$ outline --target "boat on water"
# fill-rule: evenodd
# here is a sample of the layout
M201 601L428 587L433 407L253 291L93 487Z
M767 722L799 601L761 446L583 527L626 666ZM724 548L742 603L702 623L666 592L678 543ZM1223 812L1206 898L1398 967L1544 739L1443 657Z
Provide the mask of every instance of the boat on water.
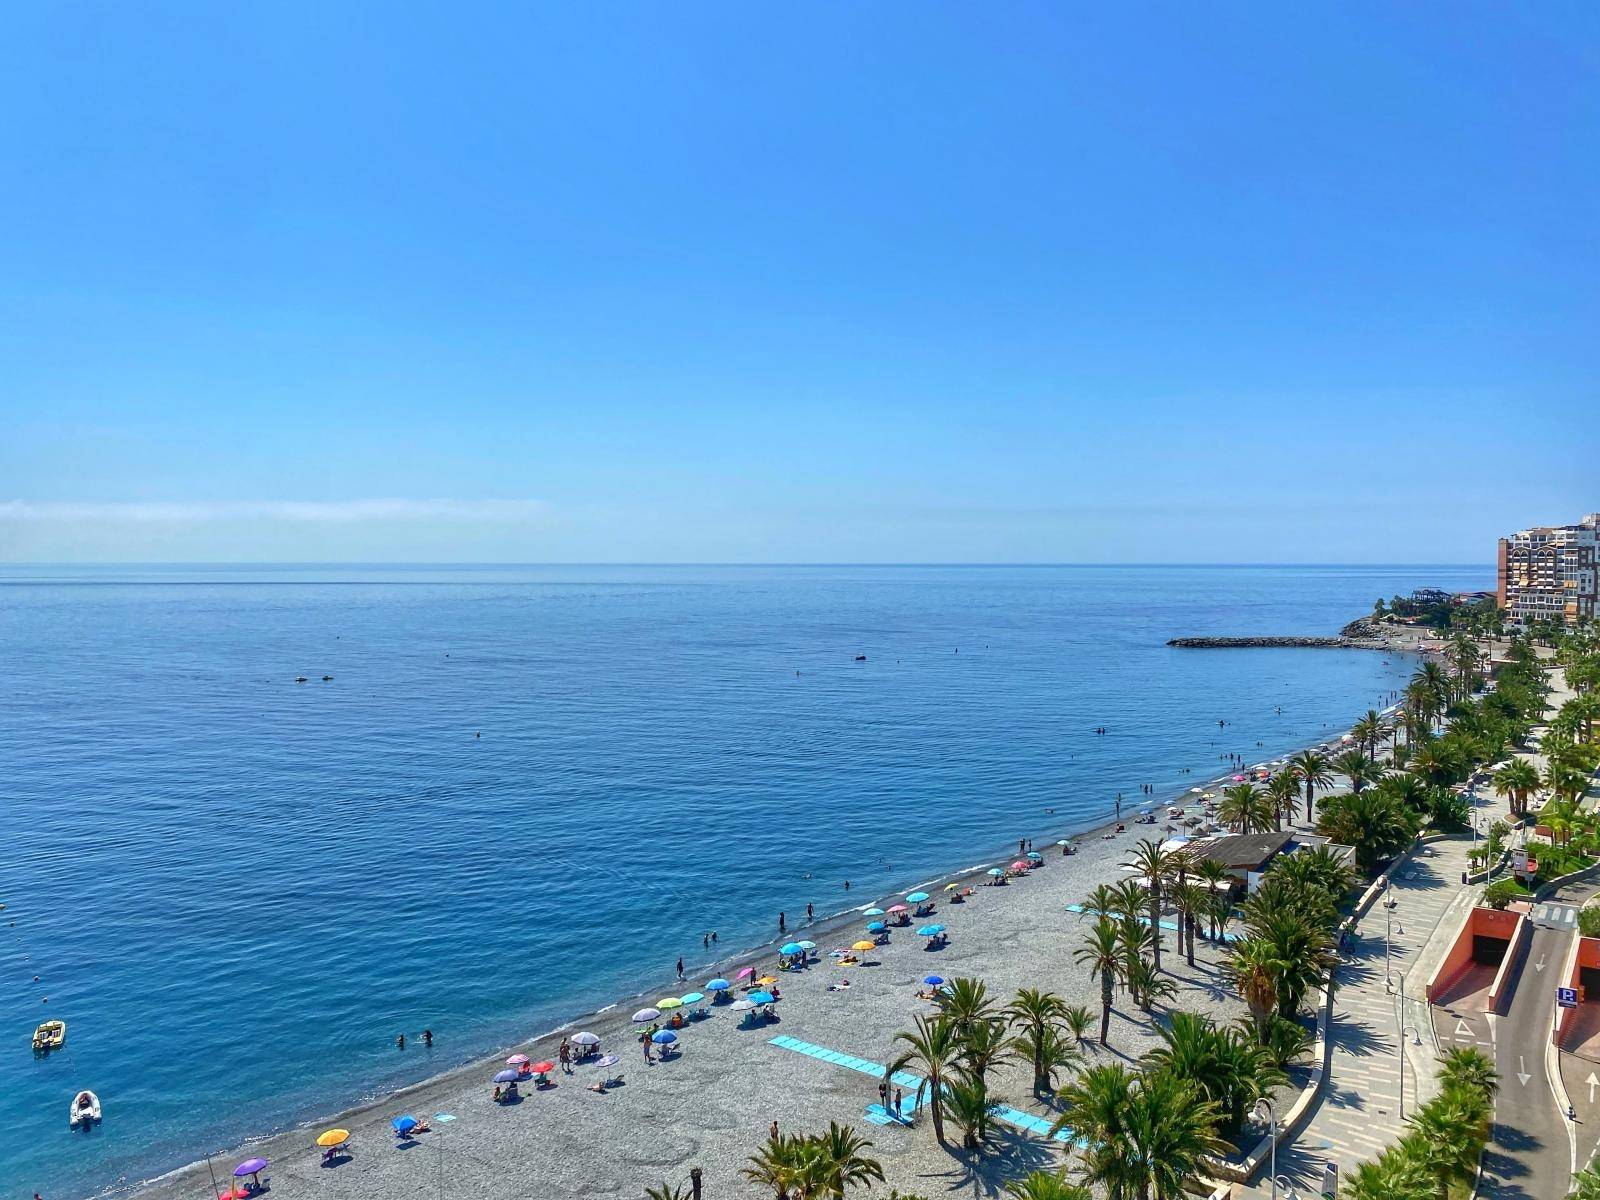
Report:
M66 1023L61 1020L50 1020L40 1024L34 1032L32 1040L33 1050L37 1053L48 1053L53 1050L61 1048L64 1043L66 1031Z
M70 1106L69 1127L89 1129L101 1121L101 1104L96 1094L88 1090L82 1090L74 1097Z

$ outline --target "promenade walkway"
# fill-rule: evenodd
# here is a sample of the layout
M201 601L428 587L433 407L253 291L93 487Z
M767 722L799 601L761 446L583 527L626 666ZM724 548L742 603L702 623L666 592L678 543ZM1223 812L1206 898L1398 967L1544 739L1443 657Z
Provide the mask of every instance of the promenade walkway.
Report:
M1281 1200L1320 1196L1326 1162L1337 1163L1341 1185L1356 1165L1374 1157L1403 1134L1401 1072L1405 1079L1404 1113L1408 1115L1432 1094L1437 1047L1423 991L1440 950L1423 953L1436 928L1451 927L1482 890L1460 884L1474 840L1470 833L1430 844L1416 851L1392 873L1392 909L1376 903L1357 926L1357 939L1342 958L1330 1026L1331 1066L1323 1096L1299 1134L1279 1145L1277 1161ZM1271 1185L1265 1170L1253 1185L1234 1188L1236 1197L1270 1197ZM1503 820L1507 809L1503 800L1480 798L1478 817Z

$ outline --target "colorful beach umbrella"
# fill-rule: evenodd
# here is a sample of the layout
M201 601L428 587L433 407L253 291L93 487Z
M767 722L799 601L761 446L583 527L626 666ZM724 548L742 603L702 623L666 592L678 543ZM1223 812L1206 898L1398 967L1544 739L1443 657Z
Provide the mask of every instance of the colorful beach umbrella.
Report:
M571 1037L570 1041L575 1045L584 1046L595 1046L600 1044L600 1038L592 1032L582 1031Z
M811 951L816 949L816 943L808 940L800 940L796 944L806 951Z
M546 1074L555 1069L555 1064L550 1061L542 1061L532 1065L531 1070L536 1074Z
M658 1045L669 1045L677 1041L677 1035L672 1031L663 1029L658 1031L651 1036L651 1041Z
M749 1011L757 1006L749 999L745 998L733 1002L729 1007L735 1011Z
M647 1023L659 1019L661 1014L657 1009L648 1007L635 1012L631 1019L633 1023Z
M879 916L884 914L885 910L880 907L873 906L868 908L863 911L863 915L868 916Z
M765 975L754 981L758 986L770 986L778 982L776 977L771 975Z
M519 1067L525 1065L530 1061L527 1055L519 1053L511 1056L506 1059L506 1065L514 1067Z
M1068 839L1059 839L1055 845L1063 847L1070 845L1071 841Z
M700 992L692 992L680 998L683 1005L691 1005L703 1002L705 998L704 994Z
M730 989L732 985L728 980L720 978L716 978L709 981L705 986L707 991L718 992L724 992Z
M507 1070L502 1070L493 1076L492 1082L499 1083L513 1083L517 1081L518 1075L517 1071Z
M959 890L961 884L953 882L945 885L944 890L948 892L951 891Z
M619 1056L612 1054L607 1054L596 1059L593 1065L598 1067L607 1068L617 1065L620 1060Z
M396 1133L402 1136L408 1135L420 1123L414 1116L407 1114L395 1118L390 1122Z
M236 1178L257 1175L268 1167L268 1159L258 1157L249 1159L239 1164L235 1169L233 1173Z
M325 1131L317 1138L316 1143L319 1147L330 1148L338 1146L349 1140L350 1134L348 1130L340 1128L336 1128Z
M894 913L900 913L908 911L908 906L904 904L896 904L890 906L887 910L887 912Z
M792 942L784 944L780 949L780 953L784 955L794 955L804 953L805 948L796 942Z
M944 983L944 978L937 975L929 975L924 978L923 982L928 985L933 986L937 986Z
M886 927L883 921L874 921L866 924L866 931L875 933L884 931Z
M862 940L853 943L852 949L859 951L870 951L877 948L874 942L867 940Z
M930 924L919 928L917 931L917 936L933 937L944 932L945 926L941 924Z
M749 994L748 998L753 1005L760 1005L773 1003L777 1000L770 992L762 991L756 991Z
M988 875L995 877L999 877L1004 875L1004 871L1000 868L997 867L988 869Z
M657 1001L657 1007L662 1010L667 1010L683 1006L683 1002L680 998L668 996Z
M1042 861L1043 857L1042 853L1035 851L1029 851L1026 856L1028 859Z
M754 968L750 967L743 967L735 975L736 980L742 980L750 977L754 975Z
M1012 870L1025 871L1029 869L1031 865L1028 861L1018 860L1012 863Z
M917 891L907 894L906 899L909 903L920 903L929 899L929 894L922 891Z

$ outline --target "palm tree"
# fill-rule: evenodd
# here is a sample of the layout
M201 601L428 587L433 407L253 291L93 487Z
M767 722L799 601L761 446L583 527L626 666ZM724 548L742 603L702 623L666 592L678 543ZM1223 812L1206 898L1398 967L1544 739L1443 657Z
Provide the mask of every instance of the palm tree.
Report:
M1136 918L1147 908L1147 892L1136 879L1123 879L1111 888L1112 898L1110 907L1106 911L1121 920Z
M691 1200L692 1191L687 1185L675 1186L664 1181L658 1186L647 1186L645 1190L645 1200Z
M1305 821L1309 824L1314 821L1314 794L1317 787L1325 787L1330 783L1329 762L1326 756L1315 750L1306 750L1289 759L1289 768L1300 781L1304 789L1306 809Z
M1365 874L1370 874L1378 862L1406 847L1416 835L1415 815L1401 803L1381 793L1354 793L1331 798L1324 803L1318 829L1336 842L1354 847L1358 868Z
M1381 715L1375 710L1370 709L1352 726L1351 733L1359 745L1364 746L1367 756L1376 759L1377 745L1383 734L1384 724Z
M1345 1186L1344 1200L1433 1200L1435 1185L1432 1175L1418 1157L1403 1146L1396 1146L1385 1152L1376 1161L1358 1164Z
M1131 998L1142 1011L1149 1012L1157 1001L1169 1000L1177 994L1176 984L1169 978L1159 973L1151 962L1141 957L1136 957L1127 965L1125 978Z
M962 1076L952 1079L947 1085L946 1103L950 1116L962 1133L962 1144L965 1149L980 1150L994 1132L998 1104L989 1097L986 1084L981 1077Z
M1600 1200L1600 1164L1591 1164L1573 1178L1573 1190L1569 1192L1567 1200Z
M1096 886L1085 900L1083 906L1086 912L1098 916L1110 915L1116 911L1117 897L1116 889L1104 882Z
M749 1165L742 1169L743 1176L752 1182L773 1189L776 1200L786 1200L791 1190L799 1189L804 1183L806 1154L803 1139L796 1135L775 1134L769 1138L760 1151L749 1158Z
M1260 831L1265 828L1271 810L1267 796L1254 783L1244 782L1226 788L1218 805L1217 816L1221 822L1242 835Z
M1491 1059L1475 1048L1453 1049L1443 1057L1441 1071L1441 1087L1459 1086L1473 1089L1492 1099L1498 1089L1499 1078Z
M1011 1048L1007 1035L1007 1021L1003 1018L975 1019L963 1028L957 1027L961 1042L960 1060L963 1070L970 1076L985 1082L988 1071L1009 1061Z
M1273 819L1274 831L1281 829L1285 820L1292 821L1295 814L1299 793L1299 780L1290 770L1281 770L1269 779L1265 789Z
M1086 1188L1069 1182L1061 1175L1037 1169L1021 1180L1013 1181L1006 1185L1006 1195L1013 1200L1093 1200L1092 1193Z
M1063 1110L1048 1132L1050 1139L1069 1127L1076 1139L1090 1143L1107 1141L1119 1128L1137 1075L1121 1064L1102 1064L1087 1069L1059 1091L1057 1098Z
M1465 1088L1453 1088L1443 1092L1410 1117L1418 1157L1434 1176L1441 1200L1448 1200L1449 1186L1453 1180L1470 1178L1485 1136L1488 1114L1488 1099Z
M1152 936L1149 928L1139 916L1125 916L1116 923L1117 940L1123 956L1122 979L1133 995L1132 974L1135 964L1143 962L1145 953L1152 943Z
M917 1102L927 1093L936 1139L942 1144L944 1140L942 1099L946 1083L958 1064L961 1046L957 1030L943 1014L932 1019L918 1014L914 1031L897 1033L894 1040L906 1043L909 1048L893 1060L886 1069L886 1077L911 1065L917 1066L923 1078L917 1089Z
M1064 1000L1056 994L1039 989L1025 988L1020 990L1005 1011L1005 1016L1020 1031L1014 1044L1019 1052L1028 1056L1032 1064L1034 1081L1033 1089L1036 1095L1047 1086L1045 1055L1047 1044L1046 1031L1054 1028L1064 1019L1067 1008Z
M986 985L982 981L972 978L957 978L950 981L937 993L939 1009L953 1024L958 1034L965 1037L974 1026L990 1019L995 1015L996 1003L988 994Z
M1202 858L1197 861L1194 868L1195 873L1203 882L1213 898L1221 897L1226 901L1229 896L1229 889L1223 887L1231 878L1231 874L1223 864L1208 858ZM1214 941L1219 933L1218 922L1217 905L1212 905L1207 907L1207 914L1210 919L1210 936Z
M1493 775L1493 787L1497 794L1511 797L1510 809L1513 815L1521 816L1527 813L1529 796L1539 788L1541 782L1538 769L1526 758L1514 758Z
M1268 1053L1254 1038L1244 1039L1235 1028L1218 1027L1205 1017L1185 1012L1173 1012L1167 1027L1157 1029L1162 1044L1145 1056L1146 1065L1194 1082L1203 1097L1215 1102L1223 1116L1223 1128L1234 1133L1242 1126L1246 1110L1287 1078L1274 1066Z
M1206 1156L1230 1149L1216 1133L1218 1107L1202 1096L1191 1082L1164 1071L1134 1074L1119 1066L1095 1068L1060 1094L1068 1107L1050 1133L1069 1126L1089 1143L1083 1154L1084 1183L1103 1189L1113 1200L1179 1200L1185 1181L1201 1174Z
M1094 1018L1087 1006L1081 1005L1075 1005L1066 1007L1062 1016L1062 1023L1071 1035L1075 1046L1082 1046L1087 1040L1086 1035L1093 1023Z
M884 1182L884 1175L880 1162L862 1153L874 1144L859 1135L853 1128L830 1121L828 1131L809 1141L821 1163L821 1173L827 1196L841 1198L849 1187L870 1186L873 1181Z
M1262 939L1248 938L1234 943L1230 957L1224 964L1224 976L1233 983L1249 1009L1258 1041L1264 1041L1268 1021L1278 1008L1281 980L1288 965L1279 956L1277 947Z
M1100 917L1083 944L1074 951L1074 960L1089 968L1090 978L1099 978L1101 989L1101 1017L1099 1041L1102 1046L1108 1046L1109 1021L1113 1006L1114 990L1124 959L1116 927L1109 918Z
M1056 1072L1070 1066L1081 1057L1081 1040L1062 1024L1052 1022L1036 1028L1028 1028L1011 1040L1011 1048L1032 1062L1034 1071L1033 1091L1036 1095L1053 1090ZM1093 1019L1086 1009L1079 1008L1080 1012L1089 1024Z
M1187 935L1186 958L1189 966L1194 966L1195 936L1195 928L1199 916L1209 911L1211 894L1207 888L1186 881L1175 889L1175 900L1182 916L1182 924Z
M1376 763L1357 748L1343 752L1329 763L1333 770L1346 777L1352 793L1359 794L1368 784L1378 778L1380 773Z
M1245 918L1247 941L1256 939L1269 943L1277 964L1278 1015L1293 1019L1306 993L1325 984L1336 961L1331 949L1332 937L1327 924L1310 918L1305 912L1281 903L1270 903L1264 906L1247 908ZM1251 900L1261 900L1268 889L1263 886Z
M1159 924L1162 894L1162 883L1173 862L1171 854L1162 848L1162 844L1154 839L1147 838L1139 840L1129 864L1145 874L1149 896L1149 919L1151 932L1154 969L1160 971L1161 940Z

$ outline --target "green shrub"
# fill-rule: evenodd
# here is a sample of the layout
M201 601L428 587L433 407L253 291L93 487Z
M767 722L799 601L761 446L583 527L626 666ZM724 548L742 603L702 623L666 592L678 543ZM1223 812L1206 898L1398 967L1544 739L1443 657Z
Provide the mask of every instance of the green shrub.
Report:
M1578 920L1580 934L1587 937L1595 937L1600 936L1600 908L1591 907L1580 910Z
M1530 894L1527 889L1511 879L1503 879L1490 884L1485 891L1483 899L1490 907L1501 910L1505 909L1511 901Z

